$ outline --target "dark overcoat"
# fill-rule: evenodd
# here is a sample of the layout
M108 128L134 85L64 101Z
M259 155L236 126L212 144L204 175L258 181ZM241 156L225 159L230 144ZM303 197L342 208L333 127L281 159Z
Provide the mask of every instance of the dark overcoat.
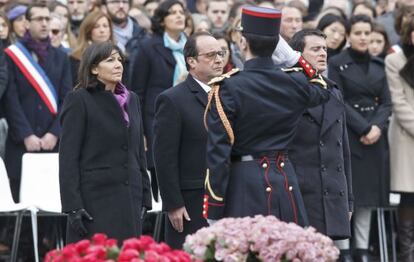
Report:
M371 56L367 73L365 73L353 59L347 49L341 53L331 58L328 71L329 79L335 81L343 92L346 110L348 131L351 154L353 189L356 207L376 207L388 204L389 182L389 161L387 137L387 133L388 119L391 114L391 100L385 73L384 64L382 60ZM360 138L368 133L372 125L376 125L381 129L382 133L380 138L374 145L365 145L360 142Z
M94 218L92 222L86 221L84 222L88 231L87 239L95 233L105 233L110 237L121 241L127 238L139 236L141 232L141 220L140 215L142 206L151 209L151 198L148 174L146 168L140 105L137 96L131 92L127 108L129 119L129 128L124 120L121 109L113 94L109 91L105 91L103 84L99 84L94 88L82 88L69 93L66 98L61 114L62 132L59 153L59 168L62 211L67 212L83 208ZM82 239L68 224L67 233L67 242L73 242Z
M22 156L26 151L24 144L24 139L32 134L42 138L48 132L58 137L60 133L60 127L58 117L49 111L46 105L24 75L10 57L6 55L9 78L6 93L4 99L4 104L5 112L9 127L8 135L6 143L6 153L5 162L9 177L13 179L19 180L21 173L21 160ZM72 87L71 73L68 57L63 51L49 46L48 54L43 69L55 88L58 99L58 112L60 111L63 100L66 94ZM57 151L57 146L51 151Z
M143 116L145 136L147 141L147 156L148 168L154 168L152 148L151 146L153 143L153 125L155 110L155 100L160 93L173 86L173 76L176 62L170 49L164 47L163 36L155 33L151 38L144 40L140 45L137 56L134 60L133 74L134 80L130 87L134 91L139 95L143 109Z
M250 216L258 214L273 215L284 221L293 222L303 225L307 225L307 220L303 202L293 166L285 152L294 137L297 125L304 110L308 107L316 106L328 100L329 95L328 91L309 83L303 73L296 73L287 74L276 68L270 58L254 58L246 62L243 71L223 81L220 88L220 98L225 112L234 132L235 139L232 145L214 104L208 114L207 166L208 172L206 179L206 190L208 205L205 211L209 219L219 219L223 217L237 217ZM251 155L254 159L250 161L240 161L247 155Z
M306 109L300 120L295 138L290 146L289 155L295 169L308 216L310 225L314 227L320 232L334 239L350 238L350 224L348 212L353 212L353 202L350 154L346 122L345 109L341 92L332 81L326 80L330 85L331 94L329 100L325 104Z
M165 237L167 243L175 248L182 248L186 235L191 234L203 227L208 225L202 214L202 205L204 182L207 133L203 123L204 110L207 103L207 94L190 74L184 82L165 91L158 96L156 103L156 111L154 125L154 159L164 211L170 211L185 206L192 221L184 221L184 231L179 234L172 226L167 218Z

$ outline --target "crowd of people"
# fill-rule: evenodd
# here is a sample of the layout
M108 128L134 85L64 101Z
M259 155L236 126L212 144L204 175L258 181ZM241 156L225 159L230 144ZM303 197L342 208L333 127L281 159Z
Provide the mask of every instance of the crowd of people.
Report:
M0 0L0 154L6 165L14 201L19 202L22 155L27 152L59 152L62 211L68 214L67 241L72 242L102 231L119 240L140 235L145 212L151 209L151 197L162 202L165 215L164 240L174 248L181 248L187 235L224 217L272 214L285 221L313 227L332 238L341 251L340 261L370 261L370 234L372 214L375 209L389 207L389 192L401 194L398 212L399 261L414 261L414 168L410 156L414 149L414 0L408 0L122 0ZM12 221L3 218L0 222L0 255L10 253ZM42 244L50 244L46 236Z

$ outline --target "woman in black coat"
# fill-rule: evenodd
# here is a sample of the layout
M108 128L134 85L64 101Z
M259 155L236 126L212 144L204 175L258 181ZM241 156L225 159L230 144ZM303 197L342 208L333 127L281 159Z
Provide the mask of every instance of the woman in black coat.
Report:
M387 134L388 119L391 114L391 103L383 61L378 58L370 56L368 52L369 38L372 28L371 20L367 17L362 15L358 15L351 18L348 36L350 47L330 60L328 73L330 79L336 82L343 92L344 96L351 154L353 189L355 201L354 226L354 235L355 245L361 257L367 257L367 253L371 215L371 208L380 207L387 204L389 190L388 185L388 151Z
M143 137L143 130L139 100L136 94L129 92L121 82L123 70L121 52L118 47L109 42L93 44L86 49L80 64L80 70L79 85L65 99L61 115L62 130L59 153L60 186L61 190L62 211L68 214L67 242L74 242L84 238L89 238L95 233L103 233L120 241L141 235L141 211L151 208L151 198L149 180L146 169L146 162Z
M187 72L184 59L183 49L187 39L184 33L185 25L185 9L182 3L177 0L166 0L159 5L152 19L152 30L154 33L152 37L143 41L140 47L134 63L133 70L134 81L131 85L132 90L136 92L140 98L143 106L143 116L145 135L148 149L147 153L148 167L151 172L152 179L156 179L152 154L153 132L153 125L155 110L155 102L156 98L160 93L186 79Z

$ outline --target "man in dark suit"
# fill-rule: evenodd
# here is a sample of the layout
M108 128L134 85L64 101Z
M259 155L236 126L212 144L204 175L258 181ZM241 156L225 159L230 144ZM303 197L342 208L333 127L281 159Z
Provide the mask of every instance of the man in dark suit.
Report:
M28 22L27 31L25 35L14 47L19 44L33 62L33 66L40 75L45 74L42 78L46 84L49 80L48 91L55 94L54 99L55 107L50 105L51 100L45 99L44 93L42 95L23 71L16 59L16 55L10 48L6 49L9 79L4 100L5 113L9 126L9 131L6 142L6 152L5 161L15 202L19 201L19 192L22 155L27 152L56 152L60 128L57 117L65 95L70 88L72 83L68 58L64 52L51 46L49 38L49 27L50 13L48 8L40 4L33 4L27 9L26 18Z
M350 154L346 124L345 108L341 92L333 81L325 79L331 92L329 100L324 104L306 110L302 115L296 135L290 147L289 155L295 169L310 224L320 232L334 239L345 239L351 237L350 226L350 219L353 209L353 202ZM327 52L326 37L320 30L306 29L295 34L289 42L293 49L302 53L303 57L316 69L320 72L324 72L327 67ZM341 253L341 261L349 261L350 254ZM292 73L301 74L302 72L296 68L292 68Z
M242 10L240 48L246 59L243 71L232 76L229 74L214 81L212 91L211 107L207 114L208 131L207 150L206 194L204 198L204 216L211 220L215 220L225 217L237 217L252 216L258 214L275 216L284 221L307 225L306 213L294 170L288 158L287 149L294 137L300 117L306 108L318 105L328 100L330 93L319 85L325 86L320 76L315 79L308 80L303 74L294 76L285 73L274 65L271 57L278 41L281 12L266 8L246 6ZM304 68L315 77L315 70L307 63ZM306 60L300 59L300 63L304 64Z
M203 115L207 100L207 94L210 88L207 84L212 78L221 75L223 68L223 61L224 51L220 49L218 41L207 32L192 35L188 40L184 48L184 54L189 75L185 81L172 88L165 91L159 95L156 101L156 107L154 129L154 142L153 146L155 167L159 183L163 206L168 215L166 226L165 239L168 244L175 248L181 248L187 234L193 233L200 228L208 224L202 216L202 203L205 168L206 131L203 122Z

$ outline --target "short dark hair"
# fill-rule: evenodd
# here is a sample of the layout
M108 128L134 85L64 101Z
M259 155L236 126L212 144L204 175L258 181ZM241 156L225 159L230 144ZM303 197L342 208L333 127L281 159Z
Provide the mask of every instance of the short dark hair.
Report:
M47 5L40 3L35 3L37 2L30 4L27 9L25 15L26 20L30 21L31 19L31 10L34 8L45 8L49 10L49 7L48 9Z
M113 50L116 50L122 58L123 62L125 60L122 52L119 47L111 42L107 41L108 42L101 42L93 43L88 47L85 50L82 56L78 72L78 83L75 87L75 89L82 88L91 88L95 87L98 82L96 75L92 74L92 69L97 66L100 62L104 60L110 56Z
M326 36L321 30L317 29L304 29L300 31L296 32L289 42L289 44L292 48L293 49L300 52L303 52L304 49L306 44L305 39L306 36L315 36L320 37L326 39Z
M196 57L198 54L197 41L198 37L205 36L209 36L214 37L208 32L198 32L193 34L188 38L183 50L184 57L186 65L187 70L191 69L190 68L188 63L187 62L187 58L192 57Z
M279 36L265 36L246 33L242 33L242 34L245 38L249 46L250 50L250 51L254 56L263 57L271 57L275 49L279 39Z
M347 34L349 35L351 31L353 25L354 25L361 22L370 24L371 29L372 31L373 26L371 18L365 15L355 15L350 18L348 27L347 28Z
M165 25L163 25L164 19L164 18L170 14L169 11L170 8L175 5L178 4L182 7L184 11L186 10L182 3L180 1L176 0L167 0L165 1L160 3L160 4L156 9L152 18L151 19L152 24L151 28L153 32L154 33L159 34L163 34L165 29Z

